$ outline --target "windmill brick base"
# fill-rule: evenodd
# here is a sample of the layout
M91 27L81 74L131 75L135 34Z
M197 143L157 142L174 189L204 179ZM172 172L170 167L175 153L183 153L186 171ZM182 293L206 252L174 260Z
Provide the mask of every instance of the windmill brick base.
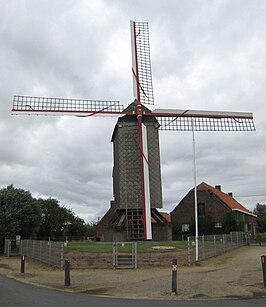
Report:
M114 201L111 201L111 205L109 209L100 221L97 227L97 236L101 241L110 242L118 242L140 240L144 240L144 227L143 222L138 220L138 217L142 215L142 210L130 209L129 210L123 209L119 209L116 205ZM151 209L152 225L153 241L172 241L172 234L170 221L165 214L161 213L156 209Z

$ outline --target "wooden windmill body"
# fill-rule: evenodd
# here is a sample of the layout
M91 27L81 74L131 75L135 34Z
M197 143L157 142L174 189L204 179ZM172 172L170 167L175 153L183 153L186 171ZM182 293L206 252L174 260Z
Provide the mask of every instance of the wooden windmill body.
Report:
M106 232L112 228L120 231L122 226L127 234L127 239L148 240L153 239L152 228L152 219L164 225L166 221L156 208L162 208L162 194L158 130L191 131L254 131L253 113L233 112L201 111L190 110L164 109L150 111L145 105L154 105L151 69L149 36L148 23L131 21L132 61L133 89L135 101L125 108L117 101L109 101L78 99L52 98L25 96L14 96L12 114L24 114L67 115L87 117L97 115L113 115L119 117L113 133L112 141L114 145L114 158L113 181L114 198L112 211L106 222Z
M113 172L113 182L114 204L119 215L114 219L112 217L106 225L107 229L103 237L110 240L117 237L115 233L107 234L114 229L119 229L120 235L120 239L125 238L128 240L137 239L143 239L144 233L144 221L143 208L142 187L142 180L139 179L142 172L142 166L140 156L141 151L144 156L144 163L148 163L147 174L148 179L145 183L147 189L149 200L149 208L146 213L146 217L150 213L150 217L156 220L165 230L161 229L160 238L168 238L167 233L163 234L167 229L167 222L156 209L163 207L162 200L161 170L160 163L159 136L159 123L155 117L144 117L142 123L144 132L143 142L147 147L141 150L138 138L138 122L135 115L127 115L119 118L115 127L112 138L114 163ZM126 108L125 111L135 111L137 104L136 100ZM141 106L145 112L151 112L147 107Z

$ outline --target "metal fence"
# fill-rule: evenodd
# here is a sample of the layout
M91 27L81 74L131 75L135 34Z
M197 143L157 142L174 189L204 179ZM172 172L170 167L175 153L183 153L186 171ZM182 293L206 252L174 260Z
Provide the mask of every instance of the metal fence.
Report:
M127 269L129 268L133 268L137 269L137 242L116 242L114 243L113 244L113 268L123 268Z
M20 250L20 254L28 257L42 262L55 267L63 268L64 264L64 243L62 242L47 241L35 240L21 240Z
M238 247L249 244L249 238L247 234L242 232L231 232L230 234L210 235L204 235L198 237L198 261L202 260L221 254ZM188 264L190 265L196 261L196 245L195 236L191 237L188 237L187 242L188 240Z
M20 255L20 239L19 241L15 240L5 239L4 250L4 254L8 257L18 255Z

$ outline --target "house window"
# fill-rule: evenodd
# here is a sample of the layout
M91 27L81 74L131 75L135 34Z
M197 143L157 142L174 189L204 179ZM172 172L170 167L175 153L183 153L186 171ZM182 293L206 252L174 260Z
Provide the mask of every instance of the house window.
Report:
M188 232L189 230L189 224L182 224L182 232Z
M198 216L201 217L205 216L205 204L203 203L198 203Z
M220 222L216 222L215 224L215 228L222 228L222 223Z

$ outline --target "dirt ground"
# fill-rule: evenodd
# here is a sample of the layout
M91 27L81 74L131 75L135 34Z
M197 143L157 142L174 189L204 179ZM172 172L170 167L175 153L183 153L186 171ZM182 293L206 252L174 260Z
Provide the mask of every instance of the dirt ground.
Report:
M20 273L20 257L9 258L2 256L0 258L0 273L24 282L65 291L117 297L138 298L152 298L174 300L228 298L249 298L266 296L266 289L263 284L263 278L261 260L261 255L266 255L266 246L246 246L207 260L195 265L188 267L181 267L177 269L177 276L178 292L176 296L171 293L172 285L172 268L166 269L115 269L110 270L106 269L102 270L98 269L76 270L71 270L71 286L67 287L64 286L64 271L59 269L54 269L35 261L26 258L26 267L24 275Z

